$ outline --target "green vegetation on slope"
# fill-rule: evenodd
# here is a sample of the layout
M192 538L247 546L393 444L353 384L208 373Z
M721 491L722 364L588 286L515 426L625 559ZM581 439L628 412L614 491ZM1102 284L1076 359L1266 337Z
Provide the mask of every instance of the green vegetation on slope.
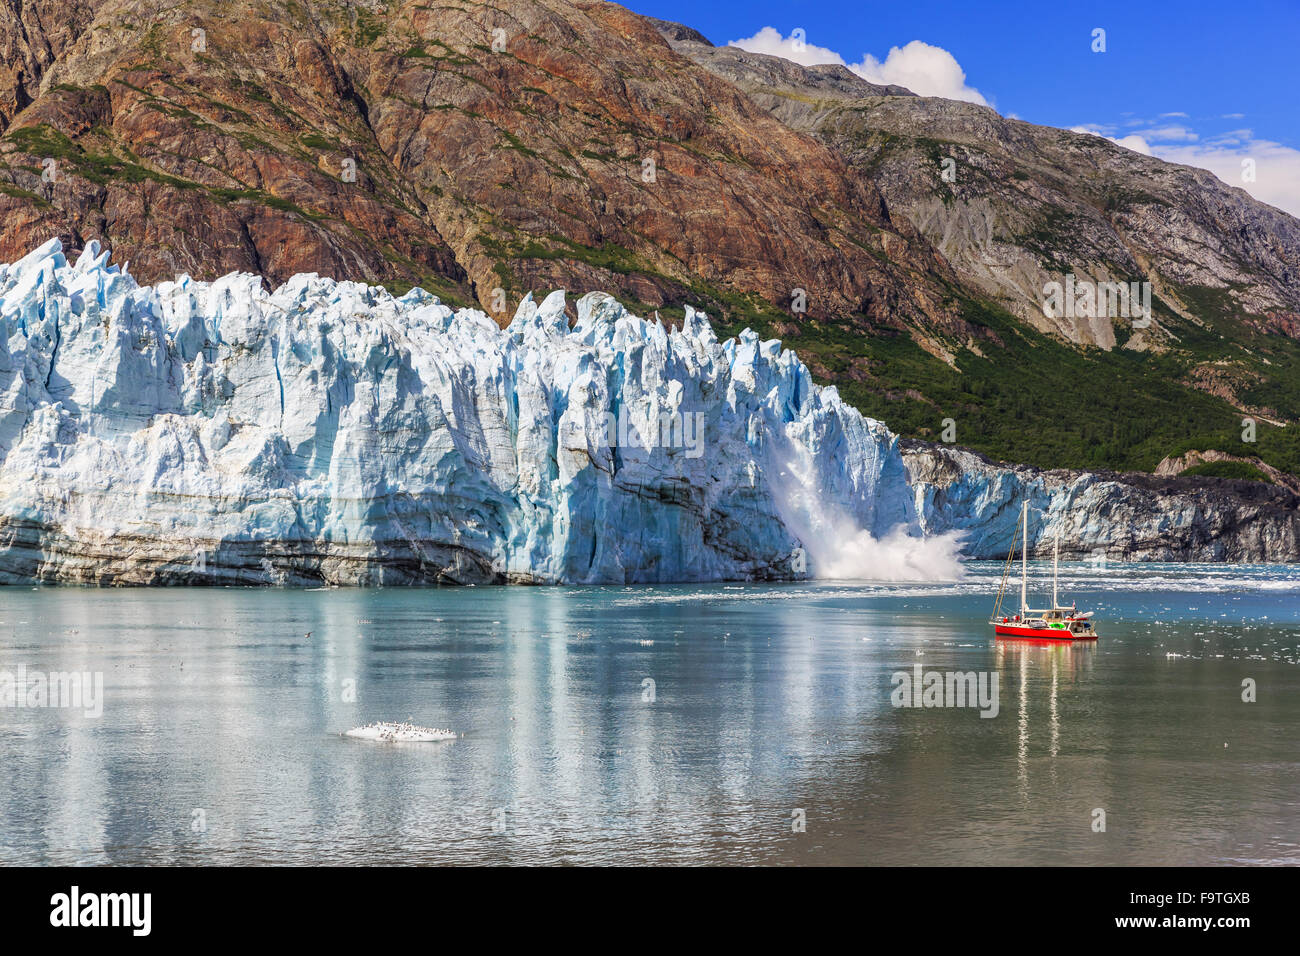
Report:
M1269 481L1268 477L1256 467L1247 462L1229 461L1219 461L1217 462L1207 462L1187 469L1181 473L1187 475L1258 481Z
M1151 471L1165 456L1210 448L1257 457L1287 472L1300 473L1300 432L1257 421L1255 443L1243 442L1242 414L1223 400L1183 384L1200 355L1180 353L1154 354L1122 350L1080 349L1028 328L1000 309L967 299L960 302L965 319L995 331L1006 347L984 346L986 358L961 349L954 369L921 349L907 334L881 332L870 336L848 326L805 326L783 341L811 363L828 369L842 396L865 414L881 420L903 436L941 440L946 418L955 422L957 444L975 449L997 459L1046 467ZM1270 335L1268 347L1293 358L1267 388L1285 392L1293 408L1300 388L1300 343ZM774 334L765 322L718 323L719 334L733 334L748 323L766 336Z

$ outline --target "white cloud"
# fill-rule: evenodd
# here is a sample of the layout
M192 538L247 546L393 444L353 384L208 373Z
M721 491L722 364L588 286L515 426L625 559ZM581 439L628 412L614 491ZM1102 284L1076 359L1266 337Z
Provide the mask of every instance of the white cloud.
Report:
M1145 138L1136 134L1131 134L1111 141L1123 147L1148 156L1152 155L1152 148Z
M882 63L869 54L865 55L862 63L849 67L856 73L871 82L887 85L901 85L922 96L934 96L986 105L990 105L987 99L976 89L966 84L966 75L953 55L946 50L914 39L902 48L893 47Z
M1071 127L1072 132L1087 133L1100 136L1123 147L1150 156L1155 154L1152 142L1196 142L1199 138L1198 134L1186 127L1172 126L1139 129L1122 136L1111 135L1116 132L1115 128L1091 124ZM1149 126L1145 121L1130 121L1123 124L1127 129L1136 126Z
M966 75L953 55L941 48L915 39L902 47L893 47L882 61L867 53L859 64L848 64L838 52L809 43L800 36L783 37L774 27L766 26L751 37L734 40L728 44L751 52L779 56L806 66L825 64L843 65L866 80L876 84L902 86L921 96L932 96L965 101L983 105L991 105L984 95L966 83Z
M765 26L752 37L731 41L728 45L738 47L749 52L781 57L806 66L825 64L833 64L846 65L844 59L835 51L810 44L793 34L789 37L783 37L779 31L770 26Z
M1199 136L1192 130L1182 126L1166 126L1162 127L1143 130L1139 133L1149 140L1176 141L1185 141L1190 142L1198 140Z
M1230 145L1243 146L1253 141L1255 137L1252 130L1248 129L1237 129L1218 134L1213 138L1213 142L1221 146Z

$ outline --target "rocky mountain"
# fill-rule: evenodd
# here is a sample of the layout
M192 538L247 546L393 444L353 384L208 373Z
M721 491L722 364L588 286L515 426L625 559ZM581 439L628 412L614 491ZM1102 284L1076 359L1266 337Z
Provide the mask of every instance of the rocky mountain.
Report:
M1037 559L1050 558L1058 535L1063 560L1122 561L1294 562L1300 559L1300 495L1293 489L1258 481L1195 476L1159 476L1007 466L966 450L915 440L903 442L902 447L920 526L926 535L960 534L968 557L1002 559L1016 537L1021 504L1028 501L1030 554Z
M107 242L146 281L185 272L206 278L242 268L277 282L304 270L401 286L419 282L450 299L473 300L506 319L525 291L547 287L605 288L652 308L673 301L754 297L789 305L796 289L805 290L809 315L851 315L895 325L947 316L939 300L942 262L906 223L894 228L875 185L852 178L836 154L775 121L736 89L673 53L650 23L613 4L518 0L499 7L470 3L275 2L251 5L190 1L166 4L100 0L91 16L67 23L58 4L40 3L9 28L15 102L28 103L5 128L2 256L15 257L54 234L76 249L92 236ZM52 162L58 178L44 182L40 174Z
M1207 171L1178 166L1119 147L1103 138L1004 118L988 107L916 95L871 84L841 66L804 67L778 58L713 46L698 35L679 38L667 33L674 48L745 91L788 126L814 135L845 157L853 169L879 185L892 213L905 217L935 245L967 285L1032 326L1077 344L1138 349L1175 346L1177 332L1164 326L1172 319L1193 320L1204 289L1220 291L1228 308L1257 318L1269 331L1295 335L1300 317L1300 221L1224 184ZM1071 271L1080 282L1152 281L1159 304L1150 326L1124 329L1102 316L1044 315L1042 287ZM945 178L944 159L953 161Z
M794 345L820 380L836 383L847 400L910 436L938 438L952 422L956 442L1010 461L1149 469L1192 452L1230 455L1260 474L1300 473L1300 369L1300 223L1203 173L1138 156L1099 139L1002 119L991 110L872 85L839 68L809 68L710 45L703 35L601 2L506 0L492 5L354 0L84 0L26 0L7 6L0 28L0 261L17 259L54 236L73 254L97 238L145 282L246 270L277 284L300 272L382 283L399 293L417 283L452 305L477 303L504 325L528 291L607 289L638 311L681 323L688 305L708 309L726 334L748 326ZM1045 318L1038 296L1044 283L1066 276L1152 282L1153 323L1138 330L1127 319ZM940 175L945 158L954 160L955 180Z
M940 339L925 349L963 375L964 383L913 353L911 365L884 349L882 382L844 391L861 405L916 433L939 435L933 419L945 411L960 426L974 424L980 443L1021 460L1155 467L1167 445L1255 463L1259 477L1300 466L1296 429L1239 430L1243 416L1277 426L1300 423L1300 379L1292 373L1300 354L1300 221L1199 170L1144 156L1097 137L1004 118L988 107L916 95L868 83L842 66L803 67L786 60L710 44L703 36L660 25L674 49L735 85L789 127L812 135L843 157L854 173L877 184L894 219L905 219L939 251L995 328L1019 337L1028 329L1076 349L1021 348L1005 336L983 359L982 344ZM1129 309L1045 308L1050 284L1149 286L1150 312ZM1018 439L1030 408L1102 449L1091 456L1060 441L1039 445ZM1024 373L1013 377L1027 404L1005 400L1008 366ZM1067 402L1084 408L1073 413L1058 400L1065 379ZM1006 313L1018 319L1018 328L998 319ZM1136 401L1115 400L1117 387Z

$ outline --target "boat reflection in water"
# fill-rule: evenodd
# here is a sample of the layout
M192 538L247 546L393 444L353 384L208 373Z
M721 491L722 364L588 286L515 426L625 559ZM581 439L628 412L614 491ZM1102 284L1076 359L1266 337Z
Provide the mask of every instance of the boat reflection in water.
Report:
M1098 647L1094 641L1069 641L999 640L995 647L995 659L1002 675L1004 687L1016 686L1017 702L1017 776L1022 795L1027 797L1029 788L1030 718L1030 703L1047 704L1048 757L1055 758L1060 754L1061 726L1060 696L1063 688L1077 683L1091 673ZM1035 724L1040 733L1042 724ZM1055 776L1054 766L1050 773Z

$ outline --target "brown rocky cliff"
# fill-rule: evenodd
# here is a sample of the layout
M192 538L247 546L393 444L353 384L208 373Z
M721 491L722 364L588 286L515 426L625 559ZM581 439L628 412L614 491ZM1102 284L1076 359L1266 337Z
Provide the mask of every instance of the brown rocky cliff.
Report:
M826 146L781 124L732 86L674 52L648 21L612 4L517 0L498 6L312 2L151 4L106 0L74 18L56 2L27 7L24 30L8 27L3 50L10 84L0 89L14 104L0 143L0 260L11 260L55 234L72 250L99 237L146 282L185 272L207 278L235 269L259 272L275 283L302 270L399 286L419 283L449 299L497 306L500 287L510 310L527 289L605 289L646 308L695 301L773 317L789 316L794 290L806 290L808 316L872 325L931 325L970 334L944 303L947 268L907 222L893 222L875 185L854 176Z

